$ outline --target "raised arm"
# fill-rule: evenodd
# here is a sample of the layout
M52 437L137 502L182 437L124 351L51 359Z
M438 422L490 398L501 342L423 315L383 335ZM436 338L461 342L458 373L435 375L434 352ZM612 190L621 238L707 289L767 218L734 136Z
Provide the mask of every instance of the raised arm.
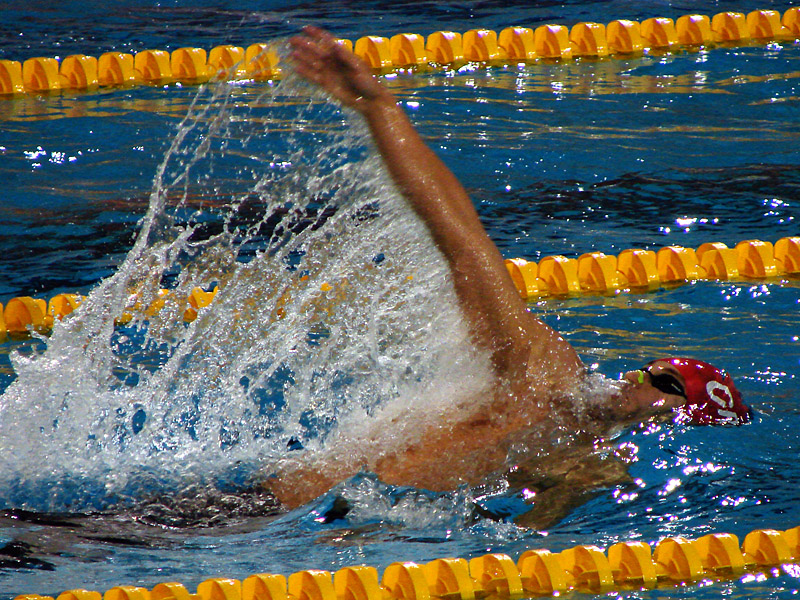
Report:
M396 448L383 448L373 456L360 455L358 449L332 446L319 456L287 456L265 484L287 507L296 507L321 494L365 466L387 483L414 486L434 490L448 490L463 484L475 485L488 474L504 470L510 445L520 443L519 432L552 417L564 426L572 415L571 395L585 371L574 349L554 331L530 314L507 272L500 253L486 233L463 186L420 137L390 92L380 83L365 63L320 29L310 27L290 41L296 71L363 116L394 183L418 216L422 219L448 263L457 295L475 343L489 353L499 381L491 405L484 401L476 412L467 411L429 424L416 441ZM639 411L652 411L653 398L643 396L608 397L595 407L599 422L617 422L633 418ZM554 489L549 495L559 501L563 492ZM563 477L570 485L577 480Z
M506 269L499 251L486 233L467 193L456 177L423 141L394 97L379 81L363 61L337 43L331 35L317 28L309 27L291 41L295 69L300 75L317 84L345 105L358 111L365 119L378 149L395 184L430 231L436 244L449 264L458 298L476 343L489 351L495 370L499 376L517 381L529 379L539 363L546 361L569 380L581 372L581 363L571 346L556 333L529 313Z

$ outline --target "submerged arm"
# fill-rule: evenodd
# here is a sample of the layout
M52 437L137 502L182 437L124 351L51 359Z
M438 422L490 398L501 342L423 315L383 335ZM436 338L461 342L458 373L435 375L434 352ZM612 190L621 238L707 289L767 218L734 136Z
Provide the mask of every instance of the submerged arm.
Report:
M486 233L467 193L456 177L423 141L394 97L374 76L365 63L338 44L331 35L317 28L308 27L304 34L291 40L296 72L317 84L344 104L356 110L365 118L375 143L393 180L412 208L423 221L449 265L458 297L476 342L490 353L494 368L499 376L515 380L526 379L528 362L553 361L569 379L581 371L581 362L570 345L528 312L506 269L499 251Z

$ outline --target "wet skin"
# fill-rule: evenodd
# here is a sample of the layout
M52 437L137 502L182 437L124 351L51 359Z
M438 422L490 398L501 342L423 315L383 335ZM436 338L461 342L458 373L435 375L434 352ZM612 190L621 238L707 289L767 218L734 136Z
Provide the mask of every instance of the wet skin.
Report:
M684 397L665 393L653 386L653 377L674 368L663 360L653 364L648 375L634 370L625 375L615 391L593 399L590 407L576 408L575 393L587 387L587 370L571 345L527 309L506 269L501 254L484 229L469 196L459 181L421 138L396 100L362 60L338 44L329 33L311 26L290 40L293 70L363 117L387 170L399 192L427 228L448 265L459 304L476 349L486 354L497 382L489 397L460 403L468 408L427 424L422 432L404 447L366 451L355 448L329 448L325 457L287 459L266 484L287 507L300 506L366 467L388 483L438 490L453 489L463 484L474 485L508 467L508 451L533 430L560 427L579 437L588 431L596 438L612 428L665 413L684 404ZM557 447L539 451L558 452Z

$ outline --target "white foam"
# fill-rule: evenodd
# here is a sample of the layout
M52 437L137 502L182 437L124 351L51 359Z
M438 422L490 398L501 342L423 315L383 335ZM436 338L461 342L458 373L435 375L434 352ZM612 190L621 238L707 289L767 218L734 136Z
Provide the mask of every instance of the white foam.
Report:
M312 453L354 442L380 448L401 445L414 436L416 422L452 409L491 383L486 360L471 353L446 269L424 228L400 199L370 146L362 127L331 105L309 100L303 87L291 78L256 99L232 85L202 88L155 177L149 208L136 242L115 275L97 285L77 312L56 327L42 355L12 357L17 379L0 398L0 495L8 505L44 510L78 510L133 500L141 495L241 475L242 468L255 478L291 454L286 445L294 437ZM217 298L189 325L182 323L183 305L173 302L153 317L129 306L133 293L146 308L166 286L178 297L219 284ZM128 309L133 321L123 329L114 326L114 319ZM217 230L200 234L210 220Z

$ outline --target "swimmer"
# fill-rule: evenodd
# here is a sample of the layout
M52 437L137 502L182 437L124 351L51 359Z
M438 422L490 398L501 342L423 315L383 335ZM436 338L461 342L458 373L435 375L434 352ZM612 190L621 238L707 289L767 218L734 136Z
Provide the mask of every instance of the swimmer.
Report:
M677 410L695 423L747 422L750 414L728 374L706 363L685 358L660 359L625 375L611 392L594 401L581 417L574 408L575 391L587 388L589 375L573 347L560 335L529 312L506 269L501 254L484 229L464 187L420 137L395 98L361 59L338 44L330 34L312 26L290 40L292 62L296 72L363 117L388 171L399 191L428 229L450 268L456 293L474 344L488 354L497 382L497 391L489 409L444 423L432 423L418 441L401 450L380 456L337 457L323 468L297 464L269 481L270 490L289 508L304 504L365 467L387 483L443 491L481 483L487 476L505 469L510 447L524 439L523 430L551 421L597 432Z

